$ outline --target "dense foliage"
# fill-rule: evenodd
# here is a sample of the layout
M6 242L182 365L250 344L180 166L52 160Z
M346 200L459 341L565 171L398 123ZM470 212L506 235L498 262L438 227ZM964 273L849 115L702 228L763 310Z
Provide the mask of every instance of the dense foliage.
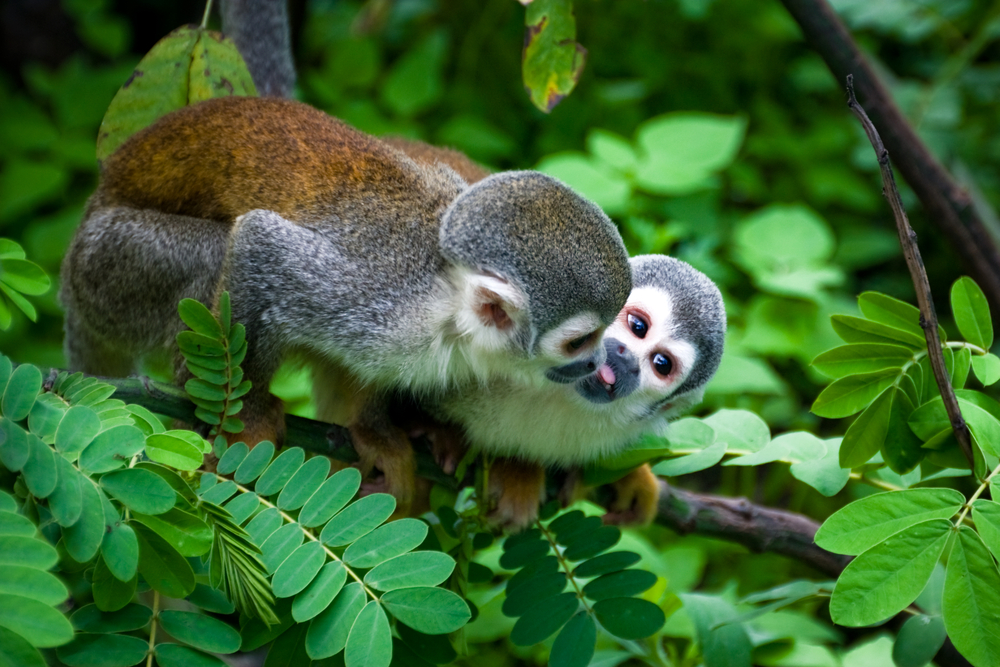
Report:
M945 363L974 440L972 469L958 448L927 360L927 348L869 144L843 105L843 94L778 3L693 0L575 3L575 24L564 1L450 3L427 0L305 3L297 29L298 97L373 133L398 133L456 147L492 167L537 167L573 184L615 217L631 252L670 252L708 273L724 291L730 322L726 356L698 417L675 422L667 440L648 438L620 459L585 473L596 484L645 459L678 484L805 513L824 523L816 542L831 552L857 556L834 583L804 564L693 535L599 527L597 506L584 503L502 543L483 531L475 490L436 489L426 517L388 522L392 498L376 494L354 501L360 477L297 449L222 447L218 474L195 473L213 444L193 432L169 428L147 409L112 398L115 388L91 378L40 371L61 365L59 306L40 266L53 276L96 180L96 158L170 106L162 100L215 95L194 67L174 89L137 86L114 103L129 111L155 99L167 106L99 129L113 98L153 42L181 23L161 4L145 4L162 25L131 24L122 17L136 9L97 0L66 0L62 7L80 46L54 65L26 59L0 77L0 230L14 241L0 241L0 330L2 397L0 412L0 664L37 665L40 654L68 665L137 664L153 649L159 665L221 664L212 656L271 645L266 664L497 663L705 665L923 665L948 637L973 665L999 664L1000 510L987 496L1000 454L1000 405L992 397L1000 373L986 301L918 211L913 213L939 307L951 302L943 323ZM997 9L973 0L839 0L833 3L874 59L923 140L972 192L982 217L997 220ZM182 306L190 393L203 421L227 432L240 432L242 328L190 301ZM194 29L181 29L166 59L192 53L239 72L223 44ZM305 378L290 367L272 387L298 414L311 415ZM522 32L545 15L556 32L522 46Z

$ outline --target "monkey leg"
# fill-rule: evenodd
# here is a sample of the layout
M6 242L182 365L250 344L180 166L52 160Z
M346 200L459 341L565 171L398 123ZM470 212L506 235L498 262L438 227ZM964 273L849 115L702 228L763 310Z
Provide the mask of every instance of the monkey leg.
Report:
M659 493L659 482L648 464L644 464L611 485L615 492L615 497L604 516L604 521L609 524L628 525L648 525L656 516Z
M545 469L540 465L514 459L497 459L489 469L489 496L495 505L487 517L489 521L502 527L506 530L516 532L528 526L537 518L539 506L544 497L545 489Z
M359 468L366 478L376 469L382 472L381 480L366 484L363 489L369 492L381 491L395 496L397 503L394 516L409 516L416 490L416 464L412 446L406 433L391 423L386 415L379 415L374 406L367 406L360 419L349 425L354 447L359 456Z
M67 312L65 349L71 369L106 375L128 375L140 356L153 350L173 348L175 335L183 327L177 312L177 303L187 296L209 304L213 299L226 250L228 226L222 223L128 207L102 207L92 200L85 217L72 242L62 265L60 298Z

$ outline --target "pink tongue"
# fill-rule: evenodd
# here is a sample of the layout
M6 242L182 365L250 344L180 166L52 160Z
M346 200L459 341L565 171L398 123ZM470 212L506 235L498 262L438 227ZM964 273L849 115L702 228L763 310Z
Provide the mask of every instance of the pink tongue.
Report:
M602 382L609 385L613 385L615 382L615 375L609 364L604 364L596 371L597 375Z

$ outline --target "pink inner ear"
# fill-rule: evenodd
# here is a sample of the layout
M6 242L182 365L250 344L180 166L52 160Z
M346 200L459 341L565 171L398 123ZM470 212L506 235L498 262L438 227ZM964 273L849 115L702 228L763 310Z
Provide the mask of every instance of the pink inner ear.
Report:
M479 316L484 326L492 326L500 330L506 330L513 327L513 321L502 306L503 301L496 293L481 287L477 292L477 297L479 300Z

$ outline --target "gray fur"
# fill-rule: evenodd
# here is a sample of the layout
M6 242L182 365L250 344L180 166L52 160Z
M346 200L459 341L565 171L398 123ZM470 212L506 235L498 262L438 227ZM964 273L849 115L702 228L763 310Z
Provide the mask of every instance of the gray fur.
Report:
M606 326L612 321L627 298L631 287L628 276L619 269L628 262L627 252L612 222L596 205L580 196L556 179L538 172L514 171L492 175L474 185L450 206L441 224L440 245L445 258L482 269L498 271L507 278L512 278L528 296L536 337L571 316L586 310L596 313ZM548 221L546 236L557 242L537 243L540 220Z
M220 9L223 32L233 40L247 65L259 95L290 98L294 88L296 75L292 56L287 4L287 0L222 0Z
M646 255L631 258L634 288L650 286L661 288L672 295L674 308L672 319L675 324L677 337L691 342L697 350L697 359L694 369L672 396L680 396L706 385L716 371L722 358L726 325L726 314L721 294L717 286L706 276L683 261L661 255Z

